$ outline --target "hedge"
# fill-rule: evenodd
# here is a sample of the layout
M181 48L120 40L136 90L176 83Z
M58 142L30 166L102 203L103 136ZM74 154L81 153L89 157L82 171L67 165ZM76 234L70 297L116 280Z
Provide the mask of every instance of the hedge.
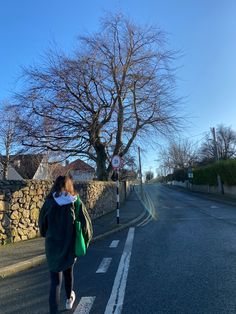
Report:
M199 184L205 185L207 184L216 186L217 184L217 175L218 173L221 177L223 183L229 185L229 186L236 185L236 159L233 159L229 160L221 161L202 167L194 168L193 171L193 177L192 182L195 184L201 185Z

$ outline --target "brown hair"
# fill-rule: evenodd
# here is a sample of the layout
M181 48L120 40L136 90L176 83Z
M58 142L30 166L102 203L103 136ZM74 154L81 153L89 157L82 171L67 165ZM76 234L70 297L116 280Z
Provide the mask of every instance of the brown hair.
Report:
M55 197L59 197L60 196L62 191L65 191L66 195L69 194L74 195L76 194L74 189L74 185L71 177L67 175L65 176L58 176L54 183L51 193L55 193Z

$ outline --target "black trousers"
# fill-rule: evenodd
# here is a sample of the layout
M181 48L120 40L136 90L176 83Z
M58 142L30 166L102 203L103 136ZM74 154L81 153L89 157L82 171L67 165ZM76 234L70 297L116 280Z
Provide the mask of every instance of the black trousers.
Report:
M70 298L73 287L73 266L62 272L54 272L50 271L50 275L51 281L49 299L49 304L50 314L57 314L60 301L60 296L62 281L62 274L64 277L65 290L66 294L68 300Z

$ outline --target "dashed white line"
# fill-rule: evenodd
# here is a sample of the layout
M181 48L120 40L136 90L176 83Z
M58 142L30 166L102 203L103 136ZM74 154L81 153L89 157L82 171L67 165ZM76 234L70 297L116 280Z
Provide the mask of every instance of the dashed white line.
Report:
M90 296L92 297L83 297L81 298L79 303L76 309L75 308L74 314L88 314L90 311L93 305L95 298L95 296Z
M111 294L106 307L104 314L120 314L122 311L123 304L126 286L127 279L132 248L134 236L134 228L130 228L128 234L123 252L120 261L119 265L114 282Z
M112 258L103 258L103 259L99 267L96 272L97 273L106 273L109 267L112 260Z
M119 240L113 240L110 245L109 247L112 248L116 248L118 246L119 242Z

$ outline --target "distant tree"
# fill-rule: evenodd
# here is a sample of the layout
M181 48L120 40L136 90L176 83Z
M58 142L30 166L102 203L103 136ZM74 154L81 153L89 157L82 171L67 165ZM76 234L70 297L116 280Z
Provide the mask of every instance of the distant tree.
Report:
M148 182L154 178L154 173L151 171L147 171L145 174L145 181Z
M179 102L174 95L175 82L171 64L175 57L175 53L165 47L166 40L164 32L152 27L140 27L120 15L116 15L104 19L99 32L79 38L79 47L73 56L68 57L61 53L52 52L48 55L47 64L43 67L38 66L25 69L24 76L24 89L18 97L19 106L21 113L21 123L20 127L24 132L23 144L30 147L65 153L69 156L84 156L95 162L97 167L97 175L100 180L107 180L110 176L112 169L110 161L113 155L125 156L129 152L137 138L152 138L159 133L166 134L178 128L180 120L177 114Z
M198 156L196 144L192 143L188 140L184 140L178 139L180 140L174 140L169 142L168 146L162 149L159 155L159 159L161 164L164 169L169 169L167 170L172 171L176 169L185 169L189 167L194 165L197 161L198 160Z
M10 162L10 158L13 154L15 156L23 151L20 143L20 139L18 134L17 123L18 112L16 108L5 102L1 104L0 115L0 139L1 163L3 167L2 171L2 175L3 179L8 179L8 171Z
M137 165L135 157L128 152L123 158L123 167L132 171L137 171Z
M219 154L219 159L224 160L226 160L232 158L236 156L236 133L231 127L227 127L221 124L217 126L216 130L216 134L217 146ZM207 163L212 162L216 160L216 148L213 137L212 131L206 135L206 136L200 148L200 152L201 160L202 163Z

